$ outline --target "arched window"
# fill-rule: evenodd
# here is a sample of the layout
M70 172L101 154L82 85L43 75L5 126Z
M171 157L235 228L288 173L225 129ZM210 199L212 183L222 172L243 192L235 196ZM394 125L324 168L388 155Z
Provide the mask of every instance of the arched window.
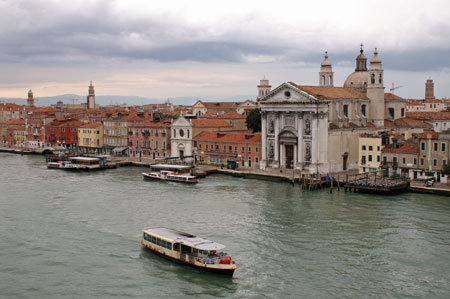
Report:
M173 130L173 135L175 136L172 136L176 138L176 129Z
M366 106L364 103L361 107L361 112L363 116L366 116Z
M382 84L382 74L380 74L379 79L379 83Z
M374 84L375 84L375 75L373 72L371 75L371 83Z

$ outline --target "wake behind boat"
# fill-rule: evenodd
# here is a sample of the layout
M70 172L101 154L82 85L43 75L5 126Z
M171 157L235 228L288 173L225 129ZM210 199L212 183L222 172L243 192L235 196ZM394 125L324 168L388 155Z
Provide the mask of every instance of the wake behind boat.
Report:
M232 276L237 267L230 255L221 251L226 246L190 234L177 231L172 229L160 227L144 228L141 244L155 253L167 259L180 263L185 264L208 271Z

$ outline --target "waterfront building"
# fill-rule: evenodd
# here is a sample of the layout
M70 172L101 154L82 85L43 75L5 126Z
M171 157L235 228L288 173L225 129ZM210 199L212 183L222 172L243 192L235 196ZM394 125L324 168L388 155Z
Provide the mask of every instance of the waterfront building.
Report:
M78 129L78 145L79 149L83 152L90 153L98 153L103 152L103 123L87 123L82 125Z
M182 116L180 116L172 123L171 128L171 157L177 157L194 156L193 147L193 128L192 123Z
M27 137L25 124L20 126L16 126L14 132L15 146L18 147L24 148L26 145Z
M119 113L115 116L108 117L104 122L104 145L111 151L116 148L117 148L126 152L124 153L128 153L129 137L129 127L133 124L139 123L145 120L144 114L139 115L138 113L134 112L130 112L129 114L125 114Z
M428 172L427 175L436 177L438 179L442 178L441 172L444 166L449 163L450 156L449 152L450 140L450 130L443 132L439 133L435 132L425 132L419 135L418 134L420 148L419 146L420 153L419 151L420 158L419 165L424 172Z
M62 112L52 107L33 107L32 109L28 110L26 119L27 141L27 146L31 148L37 148L46 146L50 146L46 139L46 126L54 120L62 117Z
M51 146L61 146L67 148L74 148L78 146L78 130L84 123L76 119L66 118L64 119L56 119L50 123L46 127L46 139Z
M380 135L374 134L361 134L359 137L359 157L360 165L359 172L362 173L379 170L381 164L381 160L382 140Z
M425 177L422 175L423 171L420 167L419 149L419 145L417 142L411 141L403 143L399 143L396 141L392 143L385 146L382 150L382 168L385 169L387 176L399 175L413 179L419 179Z
M226 163L230 160L243 167L259 168L261 160L261 133L229 132L202 132L194 138L194 143L199 160L202 161L216 163Z
M24 125L25 126L26 121L25 120L21 120L13 119L15 120L11 120L0 122L0 145L7 145L7 133L8 129L13 127L15 128L20 127L21 129ZM14 131L9 130L10 133Z
M357 57L355 71L347 77L343 87L335 87L332 66L327 52L321 65L319 75L319 86L307 86L288 82L283 84L261 97L269 88L268 80L262 84L258 85L258 102L262 113L262 159L261 168L269 167L276 168L292 168L311 173L320 173L335 172L360 169L362 155L359 149L359 134L372 134L384 128L387 120L391 121L390 125L395 126L395 121L405 118L405 108L406 100L392 94L384 92L384 73L381 60L376 49L368 67L367 60L361 45L360 53ZM309 130L305 131L307 125Z
M18 120L25 119L27 114L27 107L25 106L19 105L12 103L0 103L0 122L3 122L11 120Z
M143 122L130 125L129 128L129 142L130 156L142 158L143 157L154 159L162 159L170 157L171 145L171 124L170 120L162 120L158 121L152 120L148 120Z
M314 173L316 172L325 173L329 171L328 160L328 100L315 97L305 92L298 86L291 82L284 83L273 90L266 96L259 100L259 104L261 109L262 127L262 137L261 169L268 167L277 168L294 168Z

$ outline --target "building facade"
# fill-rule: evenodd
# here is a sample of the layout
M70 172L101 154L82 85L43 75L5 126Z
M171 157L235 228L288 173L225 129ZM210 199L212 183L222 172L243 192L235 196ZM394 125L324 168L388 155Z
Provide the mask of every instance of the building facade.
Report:
M262 127L262 153L260 166L263 169L267 167L276 168L293 168L312 173L327 173L329 169L328 164L328 101L319 99L308 94L290 83L284 83L272 91L266 96L259 100L259 104L261 109Z

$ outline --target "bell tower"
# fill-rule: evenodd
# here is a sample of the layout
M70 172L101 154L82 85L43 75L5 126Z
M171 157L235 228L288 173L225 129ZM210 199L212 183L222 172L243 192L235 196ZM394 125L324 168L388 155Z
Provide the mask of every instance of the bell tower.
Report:
M260 84L256 87L258 88L258 93L257 100L259 100L266 96L270 91L271 89L271 85L269 85L269 80L267 80L264 76L264 79L260 80Z
M27 104L29 106L34 106L34 99L32 90L31 89L28 91L28 95Z
M377 49L375 47L374 56L370 61L369 76L369 80L367 90L367 96L370 100L369 109L369 120L378 127L384 126L385 113L384 92L385 87L383 81L384 80L383 75L382 62L378 55Z
M91 80L88 93L87 102L87 109L95 109L95 92L94 87Z
M330 61L328 60L328 56L327 52L325 52L325 56L323 61L321 64L321 66L319 74L319 86L333 86L333 76L332 65Z

